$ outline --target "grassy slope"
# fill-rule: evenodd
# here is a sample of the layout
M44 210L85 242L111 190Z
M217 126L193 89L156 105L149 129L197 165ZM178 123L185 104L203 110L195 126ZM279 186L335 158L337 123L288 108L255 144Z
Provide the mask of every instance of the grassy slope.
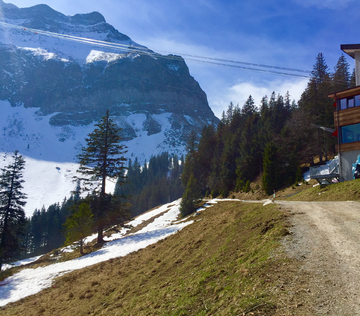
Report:
M277 313L277 304L279 296L274 294L274 289L279 288L279 284L286 283L284 271L286 260L281 254L276 255L280 237L287 233L285 213L274 205L263 206L259 204L244 204L240 202L222 202L194 217L196 222L176 234L169 237L165 240L122 258L115 259L67 274L57 279L53 287L0 309L0 315L119 315L243 315L272 315Z
M334 184L328 186L322 187L321 186L311 187L296 194L288 198L288 200L299 201L345 201L349 200L354 201L360 201L360 179L355 180Z

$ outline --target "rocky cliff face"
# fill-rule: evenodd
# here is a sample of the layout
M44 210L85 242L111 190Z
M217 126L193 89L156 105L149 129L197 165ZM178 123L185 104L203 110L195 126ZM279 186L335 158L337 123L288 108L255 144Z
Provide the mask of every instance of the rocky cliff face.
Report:
M123 130L125 140L133 140L145 134L149 136L161 133L165 137L158 137L153 145L161 151L165 150L182 152L189 133L194 128L199 134L204 125L219 122L208 105L206 95L189 72L184 60L179 56L162 56L136 43L107 23L100 13L79 14L71 17L62 14L45 5L21 9L0 0L3 15L0 19L0 32L5 35L0 37L0 100L6 100L14 107L37 108L36 114L39 118L49 116L50 126L74 128L89 125L104 115L107 109ZM130 118L141 113L141 130ZM167 125L158 117L165 114ZM64 142L66 137L58 140Z

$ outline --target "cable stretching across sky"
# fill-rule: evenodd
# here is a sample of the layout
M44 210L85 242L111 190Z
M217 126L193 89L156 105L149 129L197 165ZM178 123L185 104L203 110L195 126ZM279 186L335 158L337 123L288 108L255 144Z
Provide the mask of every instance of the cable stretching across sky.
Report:
M304 78L310 78L311 71L293 68L289 68L269 65L224 59L188 54L171 53L169 52L160 51L158 52L169 54L167 56L154 53L157 58L163 58L173 60L182 60L182 56L189 61L194 62L204 63L217 66L235 68L252 71L255 71L273 74ZM0 22L0 25L7 28L12 28L34 33L39 35L43 35L76 42L103 47L112 48L116 50L120 49L139 54L148 54L150 52L140 47L125 45L127 44L116 43L92 39L57 33L15 25L4 22Z

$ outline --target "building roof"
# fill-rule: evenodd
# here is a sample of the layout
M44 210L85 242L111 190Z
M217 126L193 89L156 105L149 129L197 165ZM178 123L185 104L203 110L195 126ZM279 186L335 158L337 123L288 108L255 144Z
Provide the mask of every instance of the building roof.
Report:
M340 91L333 93L329 94L328 97L333 98L334 100L343 99L341 98L351 97L356 95L360 95L360 86L357 86L355 87L341 91Z
M341 46L341 50L342 50L347 54L353 58L355 59L355 52L358 51L360 52L360 44L342 44Z

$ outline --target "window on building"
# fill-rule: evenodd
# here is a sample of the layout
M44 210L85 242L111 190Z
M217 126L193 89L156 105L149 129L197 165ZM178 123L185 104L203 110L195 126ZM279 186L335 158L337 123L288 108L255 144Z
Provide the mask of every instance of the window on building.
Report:
M344 143L348 143L353 142L360 141L360 123L356 124L341 127L341 142Z
M355 107L360 106L360 95L358 95L354 97L355 101L355 106L357 106Z
M344 99L340 99L340 109L343 110L347 108L347 99L346 98Z
M348 101L348 108L350 108L354 107L354 102L355 104L353 96L352 98L349 98Z
M357 96L346 98L341 99L339 100L340 110L343 110L349 108L360 106L360 95L357 95Z

